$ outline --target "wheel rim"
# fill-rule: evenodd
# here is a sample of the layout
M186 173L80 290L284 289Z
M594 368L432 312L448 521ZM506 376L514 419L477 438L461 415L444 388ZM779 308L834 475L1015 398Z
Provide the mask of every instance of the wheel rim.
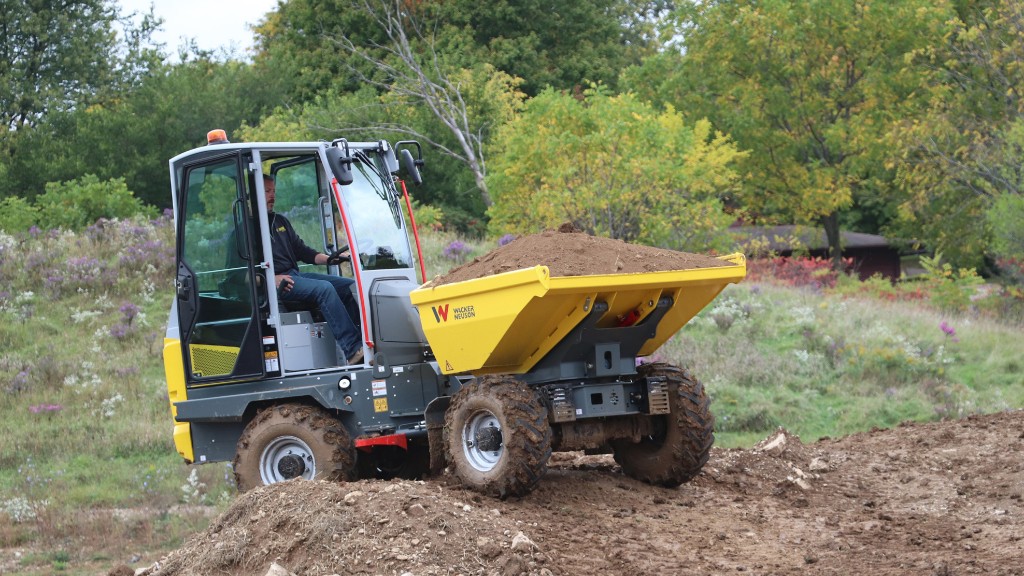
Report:
M315 459L311 448L302 440L293 436L281 436L271 441L261 454L260 463L260 475L264 484L270 484L287 480L297 477L305 479L312 479L316 473Z
M500 422L494 414L485 410L480 410L473 413L467 420L462 431L462 440L463 450L469 464L475 469L482 472L489 472L498 464L504 452L504 447Z

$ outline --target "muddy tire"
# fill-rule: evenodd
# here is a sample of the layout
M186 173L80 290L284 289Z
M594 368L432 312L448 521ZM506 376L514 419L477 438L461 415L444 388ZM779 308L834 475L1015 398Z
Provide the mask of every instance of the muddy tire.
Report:
M347 431L340 421L318 408L297 404L281 404L262 409L247 425L238 441L233 465L237 488L242 492L261 486L296 478L336 481L353 479L355 475L355 449Z
M614 458L626 475L650 484L668 487L676 487L696 476L708 460L714 440L713 429L714 421L710 409L710 401L701 383L682 369L668 364L657 363L640 366L637 370L641 376L655 376L666 377L669 386L670 413L666 415L648 416L655 419L657 433L643 438L637 443L626 440L617 440L612 442Z
M454 395L446 413L444 434L448 462L462 483L473 490L501 498L524 495L533 490L547 470L547 463L551 455L552 431L547 419L547 412L532 389L509 376L487 376L473 380Z

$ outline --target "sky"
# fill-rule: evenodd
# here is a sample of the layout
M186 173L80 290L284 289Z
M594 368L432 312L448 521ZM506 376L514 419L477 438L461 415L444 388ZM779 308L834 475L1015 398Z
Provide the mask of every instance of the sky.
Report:
M154 40L165 44L165 51L176 60L178 49L183 44L183 38L195 38L200 49L210 50L235 48L242 57L253 44L253 34L250 28L277 6L277 0L116 0L126 14L133 11L146 12L152 4L156 15L164 20L161 30L154 35Z

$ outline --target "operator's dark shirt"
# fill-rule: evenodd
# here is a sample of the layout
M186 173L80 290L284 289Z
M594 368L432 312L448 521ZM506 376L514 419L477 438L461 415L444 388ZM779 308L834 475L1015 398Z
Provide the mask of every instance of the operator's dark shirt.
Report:
M271 228L271 241L275 274L282 274L297 268L299 261L315 265L315 258L318 252L304 243L294 230L289 220L285 217L271 212L269 216Z

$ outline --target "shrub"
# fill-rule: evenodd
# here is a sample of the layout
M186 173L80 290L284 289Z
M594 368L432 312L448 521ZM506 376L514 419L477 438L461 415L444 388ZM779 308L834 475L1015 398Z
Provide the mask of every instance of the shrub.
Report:
M831 261L822 258L796 257L776 257L767 259L754 259L747 262L747 279L757 281L771 279L783 284L796 287L831 288L835 286L839 273L831 268ZM852 264L852 260L844 258L844 267L849 268Z
M987 213L987 218L992 230L992 249L999 258L1010 258L1017 257L1024 249L1024 228L1020 224L1024 214L1024 195L1006 193L996 197Z
M103 183L95 175L89 174L78 179L60 183L47 183L45 192L36 199L35 203L39 213L39 225L44 228L63 228L71 230L80 230L101 218L127 218L140 214L147 214L153 209L144 207L139 199L135 198L127 187L123 178L111 179Z
M964 312L971 306L971 298L975 295L977 287L985 282L973 268L962 268L954 270L950 263L941 263L942 253L936 253L933 258L923 257L920 260L927 273L927 282L931 296L931 303L943 311Z
M39 210L25 199L18 197L9 197L0 201L0 229L9 233L24 232L37 223Z
M422 204L412 200L412 207L417 228L421 230L440 230L444 228L445 213L442 209L435 206Z
M929 293L925 284L920 282L904 282L894 283L880 275L876 274L865 280L860 280L855 276L840 276L834 288L835 293L845 295L859 295L887 301L921 301L929 299Z

